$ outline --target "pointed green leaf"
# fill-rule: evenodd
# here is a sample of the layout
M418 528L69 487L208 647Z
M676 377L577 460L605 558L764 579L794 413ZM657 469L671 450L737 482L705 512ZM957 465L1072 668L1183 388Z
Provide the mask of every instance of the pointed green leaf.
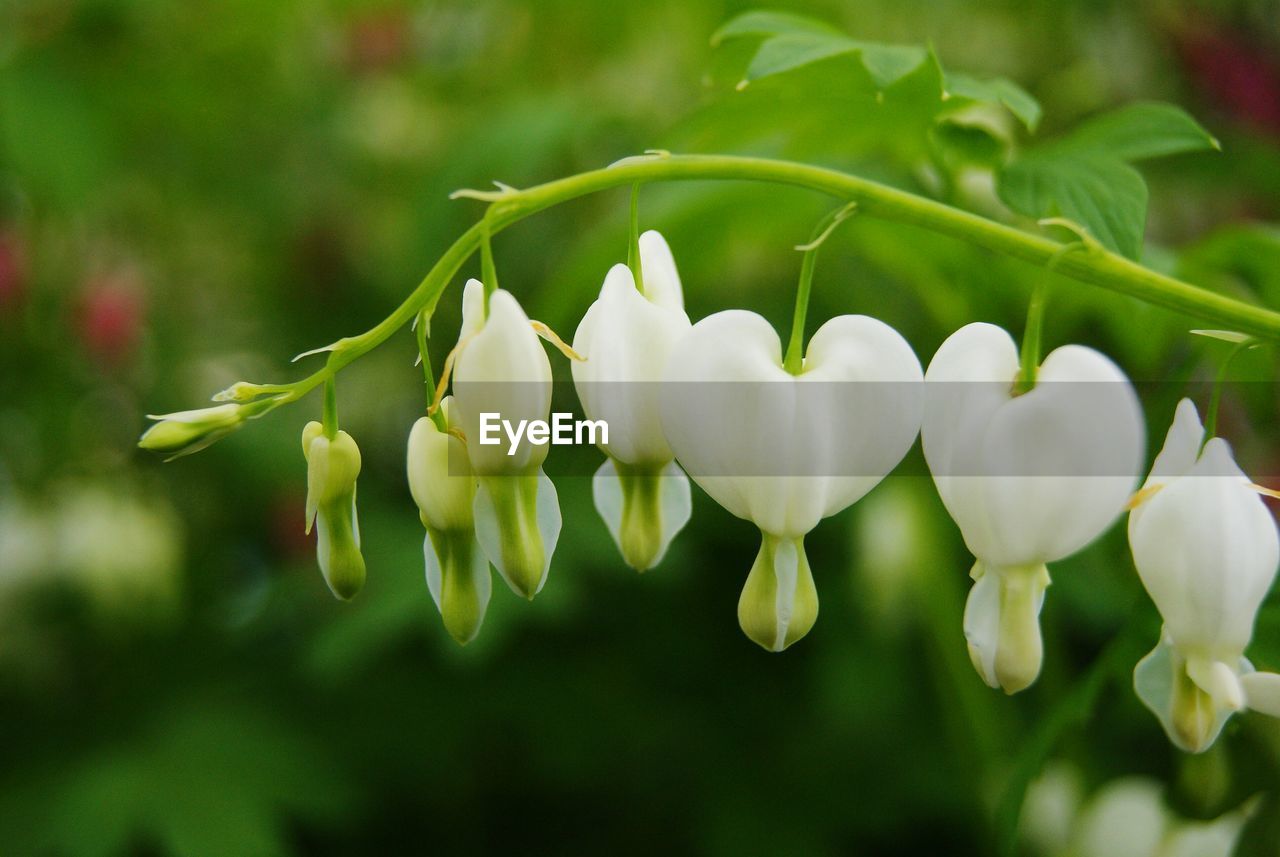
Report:
M1112 156L1125 162L1195 151L1220 148L1218 141L1182 109L1172 105L1152 102L1134 104L1103 114L1084 123L1060 144L1071 148Z
M1217 141L1180 108L1156 103L1138 103L1092 118L1066 138L1029 150L998 173L998 194L1012 209L1032 217L1062 216L1082 225L1107 248L1136 260L1140 255L1146 215L1147 192L1144 180L1128 163L1137 160L1217 147Z
M823 60L843 55L857 55L878 88L887 88L918 69L929 55L925 49L912 46L890 45L858 41L838 34L818 33L789 33L772 37L762 43L749 65L745 79L751 81L793 70Z
M1001 199L1014 210L1033 218L1062 217L1083 225L1104 247L1135 260L1140 256L1148 196L1145 182L1136 170L1119 160L1083 153L1054 152L1041 155L1030 153L1006 166L998 172L998 192Z
M798 34L841 35L840 31L831 25L819 20L791 13L771 10L754 10L742 14L730 20L720 27L711 38L712 46L718 45L728 39L747 37L766 37L787 34Z
M890 86L919 68L932 54L924 49L914 46L889 45L866 42L854 42L856 49L860 52L862 63L878 86L882 88Z
M806 33L790 33L769 38L762 43L749 64L745 79L752 81L789 71L826 59L854 52L859 47L856 42L841 35Z
M1002 77L983 80L964 74L947 73L946 78L946 91L949 96L963 98L977 102L1001 104L1031 132L1036 130L1042 114L1041 106L1037 100L1014 82Z

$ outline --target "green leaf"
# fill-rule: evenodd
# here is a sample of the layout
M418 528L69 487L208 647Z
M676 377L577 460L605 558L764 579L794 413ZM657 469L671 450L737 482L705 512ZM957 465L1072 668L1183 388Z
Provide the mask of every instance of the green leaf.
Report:
M1134 259L1140 255L1148 196L1145 182L1135 169L1121 161L1083 152L1028 153L997 173L999 197L1012 209L1033 218L1062 217L1078 223L1107 248Z
M1182 109L1172 105L1152 102L1143 102L1130 105L1089 120L1073 132L1061 145L1106 154L1127 162L1208 149L1221 150L1218 141Z
M856 48L856 42L842 35L836 34L790 33L769 38L762 43L749 64L745 78L750 82L799 68L832 57L852 53Z
M1084 227L1107 248L1135 260L1140 257L1146 216L1147 190L1143 178L1128 164L1141 159L1218 147L1215 139L1181 109L1164 104L1138 103L1091 119L1067 137L1029 150L997 173L997 189L1001 199L1015 211L1034 218L1057 216L1068 218Z
M964 74L947 73L945 79L946 92L949 96L964 98L976 102L1001 104L1031 132L1036 130L1042 115L1042 108L1037 100L1014 82L1002 77L983 80Z
M877 84L882 87L887 87L915 71L929 59L936 60L929 52L922 48L911 46L890 45L865 42L853 42L861 55L862 63Z
M751 61L746 74L746 80L752 81L789 71L823 60L843 55L857 55L877 86L887 88L919 68L929 54L921 47L889 45L857 41L839 34L794 32L772 37L763 42Z
M712 45L718 45L727 40L750 37L763 38L750 60L740 88L747 83L791 71L838 56L856 56L876 87L886 89L919 69L931 56L931 52L919 46L887 44L853 39L823 21L784 12L761 10L746 13L730 20L712 36ZM982 80L966 75L945 75L945 97L1004 106L1029 130L1034 130L1042 113L1038 102L1016 84L1004 78Z
M831 25L819 20L786 12L770 10L754 10L742 14L728 21L715 32L711 39L712 46L716 46L728 39L747 37L775 36L789 34L841 35L840 31Z

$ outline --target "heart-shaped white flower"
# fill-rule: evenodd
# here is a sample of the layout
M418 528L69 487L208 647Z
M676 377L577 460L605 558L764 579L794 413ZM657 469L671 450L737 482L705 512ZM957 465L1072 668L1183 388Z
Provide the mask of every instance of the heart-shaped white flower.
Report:
M816 618L817 598L802 539L823 518L847 508L877 484L906 455L918 431L922 411L921 368L908 343L887 324L865 316L843 315L827 321L812 337L800 373L793 375L784 370L781 343L771 324L755 313L730 309L697 322L671 353L662 408L663 428L684 470L717 502L733 514L756 523L765 538L739 604L739 618L747 635L767 649L780 650L806 634Z
M1045 565L1074 553L1096 538L1121 514L1138 478L1144 444L1144 425L1138 398L1124 373L1099 351L1071 344L1051 352L1039 369L1037 386L1019 396L1015 390L1020 368L1018 349L1004 329L976 322L958 330L942 344L926 372L926 409L921 435L924 453L941 498L977 560L964 622L971 658L984 681L1011 694L1028 686L1038 675L1042 658L1038 617L1049 578Z

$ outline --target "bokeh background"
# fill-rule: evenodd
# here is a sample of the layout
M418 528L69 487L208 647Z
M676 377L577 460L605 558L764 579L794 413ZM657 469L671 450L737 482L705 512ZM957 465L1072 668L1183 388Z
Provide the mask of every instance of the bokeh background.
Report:
M736 627L735 602L757 547L757 533L695 491L695 518L661 567L641 577L623 567L591 505L589 480L567 476L559 486L566 525L545 591L530 605L497 586L481 637L462 650L446 636L423 582L422 531L403 476L404 441L425 400L407 331L341 374L341 419L365 453L359 493L369 584L352 605L328 595L303 528L302 424L320 412L316 397L272 414L201 454L165 465L134 450L147 413L195 407L234 380L291 380L291 355L371 326L391 310L481 209L446 194L496 179L522 187L650 149L777 154L842 167L1004 218L982 175L923 163L877 125L876 104L801 85L734 92L734 53L710 49L709 34L748 4L718 0L330 2L239 0L0 0L0 855L670 854L990 854L1009 837L1009 794L1033 781L1016 852L1051 855L1073 848L1098 790L1119 779L1151 797L1110 828L1130 831L1153 813L1184 819L1253 816L1238 853L1277 854L1280 725L1255 716L1237 717L1212 753L1192 759L1175 752L1129 688L1129 670L1159 629L1117 530L1056 569L1044 615L1048 658L1039 684L1013 699L986 689L969 665L959 625L970 560L917 462L809 537L823 613L810 637L780 656L759 651ZM1044 138L1097 111L1143 98L1180 103L1223 141L1223 154L1175 157L1143 167L1152 191L1145 261L1226 293L1280 306L1280 6L1273 2L817 0L773 5L823 17L863 39L934 45L948 68L1016 79L1045 105ZM822 254L810 320L866 311L898 327L925 362L949 331L976 319L1020 329L1035 270L917 230L855 218ZM642 225L663 230L676 253L693 318L730 306L752 308L786 329L802 241L830 202L799 190L702 183L645 190ZM1084 341L1113 355L1143 386L1155 446L1182 393L1204 400L1225 345L1187 336L1187 319L1060 281L1051 298L1045 345ZM568 338L611 263L625 259L626 195L621 190L578 201L520 224L495 240L499 277L537 315ZM1273 351L1241 357L1220 425L1251 473L1280 474ZM1280 601L1265 605L1251 654L1259 667L1280 668ZM457 283L440 303L431 348L442 361L458 324ZM1096 667L1100 651L1136 626L1114 669ZM1135 854L1094 817L1107 854Z

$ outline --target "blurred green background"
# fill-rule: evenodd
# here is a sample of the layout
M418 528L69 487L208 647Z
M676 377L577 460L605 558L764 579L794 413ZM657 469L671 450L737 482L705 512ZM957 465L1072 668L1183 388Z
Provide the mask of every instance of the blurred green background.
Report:
M708 46L714 28L749 4L716 0L368 2L229 0L0 0L0 855L675 854L993 854L1012 792L1051 760L1074 786L1035 785L1018 846L1026 854L1058 854L1069 798L1121 776L1155 777L1169 813L1210 819L1261 793L1240 853L1277 854L1280 726L1257 716L1237 717L1212 753L1192 760L1175 752L1129 688L1128 669L1156 640L1159 619L1136 581L1121 528L1056 568L1044 615L1048 659L1038 685L1013 699L988 690L969 665L959 624L971 561L926 477L898 475L808 538L823 614L809 637L781 656L762 652L738 631L734 605L758 544L756 532L695 491L695 519L659 568L641 577L622 566L580 476L559 484L566 527L544 593L527 605L498 585L480 639L460 650L444 632L423 580L422 531L403 476L404 440L424 401L407 331L341 375L341 419L365 453L360 495L369 584L350 606L328 595L303 528L302 424L320 413L315 397L258 422L203 453L165 465L134 450L147 413L195 407L235 380L291 380L290 356L377 323L482 209L446 194L498 180L522 187L650 149L773 154L838 166L1005 219L983 171L925 162L875 103L797 80L734 93L742 56ZM776 5L824 18L865 39L934 45L948 69L1011 77L1043 102L1047 138L1096 111L1143 98L1181 103L1223 141L1224 152L1153 162L1146 263L1224 292L1280 307L1280 5L1274 2L817 0ZM1019 330L1036 270L917 230L856 218L835 237L819 264L809 328L839 312L869 312L898 327L926 362L946 334L975 319ZM830 201L799 190L711 183L645 189L641 218L671 241L694 319L729 306L752 308L786 329L802 242ZM1107 351L1144 386L1153 448L1184 390L1204 398L1225 346L1186 336L1187 319L1060 281L1051 298L1045 346L1077 340ZM567 338L626 244L626 193L620 190L575 202L517 225L494 243L501 283ZM1273 352L1242 356L1224 406L1221 427L1250 473L1280 474ZM1126 625L1141 631L1095 699L1081 702L1080 679ZM1251 653L1259 667L1280 668L1280 602L1265 605ZM459 316L455 283L432 323L437 366L452 343ZM1069 724L1048 744L1042 730L1061 719Z

